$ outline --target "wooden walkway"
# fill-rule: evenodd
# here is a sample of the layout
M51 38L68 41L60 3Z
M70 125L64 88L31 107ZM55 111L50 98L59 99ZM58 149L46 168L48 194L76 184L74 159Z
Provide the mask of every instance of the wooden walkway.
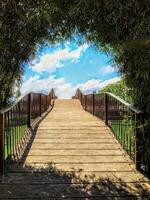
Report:
M136 171L134 165L128 156L114 137L109 128L102 121L83 110L78 100L56 100L55 103L54 108L45 118L40 124L36 132L32 137L21 160L17 163L12 165L9 170L7 175L3 179L3 183L0 184L0 199L88 199L99 200L104 199L108 200L119 199L129 200L138 199L150 199L150 183L143 175Z

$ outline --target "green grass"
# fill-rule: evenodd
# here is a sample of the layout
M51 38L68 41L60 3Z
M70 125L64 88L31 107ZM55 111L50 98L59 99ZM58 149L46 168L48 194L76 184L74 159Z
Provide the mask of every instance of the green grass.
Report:
M19 122L16 126L16 123L15 123L17 119L13 119L9 121L9 123L5 128L5 137L4 154L4 159L6 159L11 156L18 145L21 141L24 135L25 131L27 127L27 125L26 118L22 118L18 120Z
M111 127L116 137L121 144L124 148L130 155L132 157L134 157L135 151L135 127L133 121L129 120L128 121L126 120L112 120L110 121L111 123Z

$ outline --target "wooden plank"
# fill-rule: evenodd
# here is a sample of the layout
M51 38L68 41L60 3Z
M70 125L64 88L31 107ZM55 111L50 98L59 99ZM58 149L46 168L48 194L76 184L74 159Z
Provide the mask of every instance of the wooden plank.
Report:
M120 147L121 146L114 144L103 144L99 145L96 143L86 143L82 144L78 143L74 144L68 143L64 143L62 144L58 142L59 143L47 143L47 141L46 141L42 143L39 142L38 144L37 142L32 144L32 150L33 148L38 149L62 149L63 152L63 149L98 149L96 150L100 149L102 150L107 149L111 150L114 149L118 149L119 151Z
M70 163L68 162L75 163L104 163L106 162L111 163L116 162L114 163L126 162L131 163L133 162L128 159L124 159L126 158L122 155L120 156L90 156L92 155L86 156L80 156L82 155L75 156L69 157L71 156L53 156L45 155L41 156L42 155L34 156L34 155L32 156L28 155L26 159L26 163L31 162L44 162L51 161L53 163ZM44 153L46 154L46 152Z
M79 138L68 138L70 137L62 138L63 137L59 138L61 137L57 138L40 138L34 137L36 138L32 140L31 138L31 142L33 141L35 143L72 143L70 144L77 143L93 143L97 144L95 143L100 144L104 143L107 144L105 143L110 144L114 144L117 142L111 138L107 139L95 138L91 137L90 139L90 137L86 138L80 138L80 141Z
M31 148L33 149L27 153L23 154L27 156L27 155L31 156L30 155L36 156L37 155L45 156L43 155L50 155L48 156L54 155L55 157L55 155L59 156L63 155L74 156L90 155L99 156L99 155L108 156L120 156L124 155L122 151L121 150L119 151L115 149L114 149L110 151L111 150L102 150L104 151L99 150L85 149L87 150L82 149L82 150L77 149L75 150L69 149L69 151L67 150L63 150L63 153L61 149L46 149L44 150L43 148L42 152L40 149Z
M112 133L111 135L110 132L106 131L98 130L100 129L96 130L92 130L92 131L88 129L83 129L79 130L78 128L78 130L72 129L73 130L69 129L71 130L65 129L44 129L42 130L38 129L37 131L37 135L51 135L56 134L61 135L59 134L63 135L62 134L70 135L70 134L74 136L75 135L82 134L84 137L84 135L88 135L91 136L91 134L99 136L103 136L103 138L106 134L106 138L108 136L112 137Z
M108 134L101 134L84 133L85 134L81 133L72 134L66 133L45 133L39 134L39 133L33 137L36 139L36 138L38 139L42 139L42 138L46 139L50 139L57 138L57 139L62 138L72 139L76 139L81 138L79 139L84 139L86 140L87 138L102 139L106 139L104 140L111 139L112 141L112 136ZM92 138L91 135L91 134L92 134Z

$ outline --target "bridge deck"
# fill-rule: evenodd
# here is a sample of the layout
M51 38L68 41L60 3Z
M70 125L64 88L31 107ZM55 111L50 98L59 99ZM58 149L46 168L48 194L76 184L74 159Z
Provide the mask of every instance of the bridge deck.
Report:
M31 139L29 144L21 160L10 168L8 173L0 187L0 198L3 199L54 199L97 199L150 199L150 185L147 179L143 175L136 171L133 163L114 137L109 128L102 121L83 110L78 100L56 100L54 108L45 118L40 124L36 132Z

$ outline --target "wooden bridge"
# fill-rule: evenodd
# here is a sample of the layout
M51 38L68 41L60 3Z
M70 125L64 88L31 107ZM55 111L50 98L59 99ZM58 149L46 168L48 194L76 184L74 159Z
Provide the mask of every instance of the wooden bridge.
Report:
M150 180L137 170L139 163L135 164L134 156L139 161L138 155L133 154L134 147L125 143L132 143L131 138L124 136L122 131L122 137L114 133L114 129L117 132L116 126L113 126L114 115L112 115L112 107L108 105L108 96L104 99L107 100L107 112L111 107L111 113L112 119L103 112L100 112L101 106L97 107L98 103L97 101L101 102L101 98L93 95L89 97L82 94L78 90L78 94L74 97L80 99L64 100L60 100L56 99L53 105L53 109L47 106L55 96L51 94L42 100L41 93L38 97L40 106L40 116L35 115L36 120L32 121L32 115L31 108L37 114L37 105L35 105L37 95L33 104L34 97L29 96L25 99L32 105L30 109L26 107L27 111L31 114L27 118L27 122L30 127L23 136L18 136L21 129L18 121L18 132L14 131L15 135L8 139L8 135L6 141L8 148L3 143L3 154L5 154L1 160L3 170L3 174L1 178L0 189L0 199L94 199L92 200L101 199L125 199L129 200L138 199L150 199ZM7 126L12 127L10 120L12 114L3 114L10 112L6 110L2 112L1 121ZM17 116L17 109L22 110L23 115L25 107L21 105L27 101L24 100L16 110L14 116ZM118 108L120 114L120 107L115 106L115 122L119 120L116 108ZM101 120L99 116L102 118L102 114L105 114L105 119L110 126L106 125L105 121ZM6 133L2 125L1 128L1 135ZM17 145L14 149L15 141ZM95 116L90 113L94 112ZM45 103L46 106L41 107ZM17 119L21 120L21 116ZM12 130L9 131L12 135ZM35 106L35 111L33 106ZM95 106L93 110L93 105ZM99 113L97 109L99 108Z

